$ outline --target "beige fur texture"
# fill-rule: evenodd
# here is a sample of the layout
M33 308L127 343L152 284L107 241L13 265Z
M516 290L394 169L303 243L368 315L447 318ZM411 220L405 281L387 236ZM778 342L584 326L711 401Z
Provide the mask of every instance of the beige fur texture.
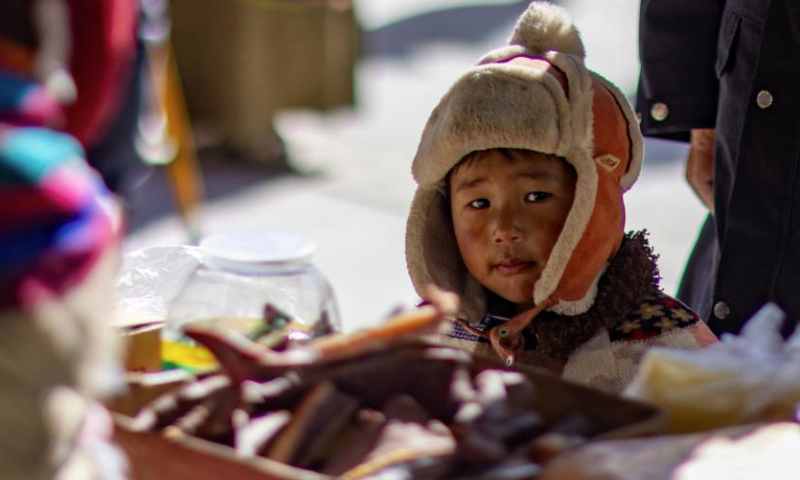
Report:
M538 54L543 54L551 50L575 55L584 58L585 52L583 44L569 14L562 8L546 2L535 2L530 4L528 8L519 18L508 43L512 45L521 45Z
M422 136L412 168L415 180L423 187L439 183L462 157L474 151L497 147L522 148L549 153L563 154L566 146L572 144L571 109L560 85L552 76L529 68L507 64L488 64L472 68L453 85L431 114ZM533 111L523 106L532 106Z

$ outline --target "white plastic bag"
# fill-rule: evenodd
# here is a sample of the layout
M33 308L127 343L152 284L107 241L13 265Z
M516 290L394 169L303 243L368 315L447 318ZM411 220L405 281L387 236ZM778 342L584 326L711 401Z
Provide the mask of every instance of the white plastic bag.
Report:
M153 247L137 250L126 255L117 278L115 297L116 301L115 322L116 326L129 326L143 323L160 322L166 319L170 303L178 294L189 277L202 262L199 247L186 246Z
M795 408L800 402L800 328L785 342L779 332L785 314L774 304L767 304L744 326L740 336L723 335L720 342L701 350L690 351L655 347L646 353L636 377L624 394L654 404L666 410L671 416L671 426L674 431L689 432L760 421L796 418Z

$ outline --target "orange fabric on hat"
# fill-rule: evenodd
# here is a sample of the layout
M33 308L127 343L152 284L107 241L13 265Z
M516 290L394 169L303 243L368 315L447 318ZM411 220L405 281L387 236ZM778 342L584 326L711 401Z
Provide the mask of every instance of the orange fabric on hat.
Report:
M584 297L602 268L618 251L623 237L625 212L622 200L622 192L613 175L597 164L596 168L599 179L596 200L591 219L580 241L574 250L564 271L558 286L551 297L559 300L574 301Z
M592 85L593 97L592 111L593 115L594 158L609 154L619 159L620 163L611 171L596 161L595 166L598 177L598 182L595 203L591 218L563 273L558 286L551 298L569 301L579 300L585 296L603 265L613 257L619 249L624 233L625 213L620 179L627 170L631 159L631 143L628 132L628 124L615 98L603 85L593 79Z
M627 121L617 101L608 89L594 78L592 83L593 99L592 111L594 120L593 124L594 146L594 158L604 154L612 154L620 160L622 164L613 171L614 182L619 185L621 178L628 170L632 154L631 150L632 142L630 138Z
M571 257L551 298L558 300L574 301L583 298L591 287L603 265L618 251L624 232L625 215L620 179L627 170L631 159L631 142L628 132L628 124L615 98L603 85L593 78L592 85L593 100L592 105L594 158L609 154L619 159L619 164L611 171L596 163L598 182L594 208L590 221ZM516 56L506 62L545 72L557 80L564 90L565 96L569 99L569 87L566 75L545 59L538 57Z

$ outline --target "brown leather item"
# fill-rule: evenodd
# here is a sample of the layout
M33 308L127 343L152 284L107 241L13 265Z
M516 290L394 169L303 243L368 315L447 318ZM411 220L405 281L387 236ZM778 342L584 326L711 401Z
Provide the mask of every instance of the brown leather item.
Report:
M185 415L195 407L231 387L231 383L227 375L215 374L169 391L150 402L139 411L136 417L136 423L141 429L159 430L173 424L180 418Z
M327 459L320 469L322 473L336 477L340 476L345 472L354 468L363 461L376 444L386 422L386 418L381 412L369 409L361 409L354 417L352 422L339 432L338 441L332 447Z
M251 418L242 412L245 416L241 425L234 425L235 430L235 440L234 444L237 454L247 457L256 455L265 456L273 446L277 437L289 422L291 418L291 412L284 410L277 410L266 414L256 418ZM233 418L234 424L236 423L236 417Z
M302 401L294 411L290 421L266 456L268 458L300 467L307 468L326 455L338 433L358 408L360 403L357 398L343 393L331 382L324 382L318 384Z
M185 385L149 404L140 416L150 420L139 424L140 437L131 437L129 424L120 437L125 449L141 460L136 449L144 444L157 446L160 462L173 462L161 452L171 451L175 458L185 458L188 453L173 449L175 443L212 452L212 446L234 446L246 478L250 467L266 472L261 480L298 477L315 472L353 479L395 474L419 478L528 478L539 471L543 461L621 423L652 417L654 410L564 382L557 377L537 371L503 371L495 361L474 357L468 352L436 344L419 333L429 331L442 309L435 303L424 310L400 314L387 323L386 329L356 335L353 349L346 349L348 334L336 340L335 354L306 356L310 347L291 346L281 353L225 335L196 335L196 339L214 342L214 352L225 357L226 376L216 374ZM543 434L560 435L569 442L535 443ZM199 478L209 479L231 467L230 458L216 471L203 472ZM135 472L152 472L137 462ZM133 475L138 480L164 477ZM295 470L278 472L275 464ZM387 332L407 332L394 339ZM585 411L579 411L580 402L587 402ZM163 471L176 473L169 465Z

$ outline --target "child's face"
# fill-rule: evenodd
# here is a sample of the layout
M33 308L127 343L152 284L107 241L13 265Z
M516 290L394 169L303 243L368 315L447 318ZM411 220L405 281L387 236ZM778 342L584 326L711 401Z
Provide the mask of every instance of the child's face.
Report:
M481 284L499 296L525 309L533 304L533 288L548 260L553 247L559 236L573 201L576 175L573 169L560 159L531 152L512 151L512 159L497 150L481 152L483 157L461 164L455 168L450 177L450 203L455 233L460 252L468 270Z

